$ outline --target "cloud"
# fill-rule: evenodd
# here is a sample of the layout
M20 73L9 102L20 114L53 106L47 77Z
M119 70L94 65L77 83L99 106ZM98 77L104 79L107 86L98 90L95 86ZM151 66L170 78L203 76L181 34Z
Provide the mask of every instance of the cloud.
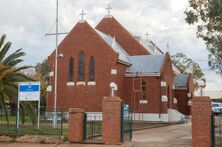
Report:
M165 51L167 42L170 42L170 50L171 54L178 52L182 52L191 57L199 63L206 73L206 77L209 84L209 89L222 89L219 82L221 78L213 72L208 69L207 61L208 52L204 43L201 39L196 38L196 26L191 26L186 24L184 11L188 5L188 0L182 0L123 0L119 1L115 0L83 0L79 1L69 0L59 0L59 18L60 22L66 31L70 31L77 22L80 17L79 14L82 8L87 14L85 17L90 24L95 27L97 24L107 12L105 9L107 3L111 3L112 7L111 14L118 19L120 23L124 25L129 31L142 36L148 31L151 33L150 37L159 47ZM55 22L55 18L56 0L0 0L1 4L0 7L1 13L0 26L0 34L7 33L7 39L13 42L12 51L22 47L27 54L25 58L25 63L28 64L34 65L38 62L40 62L48 56L52 52L55 47L55 37L53 36L45 37L44 34L47 33ZM64 32L63 28L60 27L60 32ZM60 36L61 41L65 36Z

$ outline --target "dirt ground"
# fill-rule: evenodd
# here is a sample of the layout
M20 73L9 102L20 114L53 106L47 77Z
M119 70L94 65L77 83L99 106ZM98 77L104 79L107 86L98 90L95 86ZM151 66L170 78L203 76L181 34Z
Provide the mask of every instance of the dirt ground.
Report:
M185 124L169 126L162 127L149 129L144 130L136 131L133 132L133 138L131 142L128 142L121 145L107 145L87 144L70 144L66 143L62 144L37 144L17 143L0 143L0 147L104 147L102 146L109 147L159 147L191 147L191 124L189 123L190 124Z

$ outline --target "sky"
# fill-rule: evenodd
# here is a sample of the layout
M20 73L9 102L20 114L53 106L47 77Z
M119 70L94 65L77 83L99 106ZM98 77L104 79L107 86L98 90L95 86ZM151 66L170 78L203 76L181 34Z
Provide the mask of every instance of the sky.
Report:
M60 23L59 32L69 32L80 19L80 13L82 9L86 12L84 19L88 21L91 26L95 27L99 22L107 13L106 7L110 3L112 7L111 13L130 33L144 37L145 32L149 32L149 38L160 48L164 51L170 51L171 55L178 52L182 52L195 61L199 63L205 74L207 82L206 90L211 91L222 90L222 77L218 75L213 71L210 70L207 63L208 57L208 52L204 43L201 39L196 37L196 25L188 25L185 21L185 16L184 12L188 6L188 0L118 0L59 0L59 21ZM56 0L0 0L0 35L5 34L7 35L7 39L13 43L10 52L12 52L19 48L23 48L23 50L26 54L23 64L34 65L39 62L48 57L55 47L55 36L49 36L45 37L45 33L54 33L56 29L51 27L55 24L56 6ZM59 38L60 41L66 36L62 35ZM169 42L169 49L167 49L167 42Z

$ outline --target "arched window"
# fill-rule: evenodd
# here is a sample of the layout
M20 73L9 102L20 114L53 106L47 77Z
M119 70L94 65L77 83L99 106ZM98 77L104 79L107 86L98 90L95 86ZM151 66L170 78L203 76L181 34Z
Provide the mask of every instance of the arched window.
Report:
M69 76L68 81L73 82L74 72L74 61L72 57L71 57L69 61Z
M142 81L142 97L143 99L147 99L147 86L145 81Z
M89 70L89 81L94 81L95 80L94 76L95 72L95 68L94 57L92 56L90 57Z
M85 68L85 61L84 52L82 51L80 51L78 57L78 65L79 63L78 68L78 80L80 81L84 81L85 79L85 74L84 76Z

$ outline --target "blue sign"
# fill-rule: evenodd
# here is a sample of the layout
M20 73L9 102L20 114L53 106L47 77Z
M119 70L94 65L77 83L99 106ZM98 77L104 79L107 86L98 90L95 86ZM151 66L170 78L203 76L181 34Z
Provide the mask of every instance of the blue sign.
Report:
M39 91L40 87L39 86L41 85L20 85L19 89L21 93L22 92L28 92Z
M40 99L40 82L20 82L19 84L18 93L19 101L39 101Z

